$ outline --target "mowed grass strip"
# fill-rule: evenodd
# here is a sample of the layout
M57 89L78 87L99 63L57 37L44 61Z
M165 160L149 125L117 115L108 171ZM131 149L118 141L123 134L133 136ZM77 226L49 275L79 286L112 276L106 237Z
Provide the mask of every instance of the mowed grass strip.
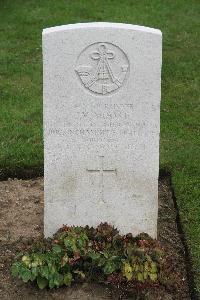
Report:
M159 0L127 0L123 1L115 0L62 0L58 1L54 0L1 0L0 5L0 143L0 169L31 168L43 166L42 117L42 62L41 33L43 28L70 23L97 21L107 21L137 24L161 29L163 33L163 60L161 124L160 167L172 171L172 179L179 208L181 220L186 236L193 263L195 275L196 290L200 293L200 157L199 153L200 145L200 130L199 123L200 115L199 86L200 72L199 47L200 21L200 0L169 0L165 1Z

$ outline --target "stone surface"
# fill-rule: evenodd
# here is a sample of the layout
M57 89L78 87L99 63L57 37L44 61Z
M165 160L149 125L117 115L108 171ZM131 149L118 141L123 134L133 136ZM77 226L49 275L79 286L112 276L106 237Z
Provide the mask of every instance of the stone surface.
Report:
M159 30L144 27L125 24L101 23L85 23L48 28L43 31L44 94L44 148L45 170L45 197L44 226L45 236L51 236L62 224L95 226L102 222L107 222L114 225L123 233L131 232L135 235L144 231L153 237L157 237L158 187L159 152L160 102L161 57L162 49L162 36Z

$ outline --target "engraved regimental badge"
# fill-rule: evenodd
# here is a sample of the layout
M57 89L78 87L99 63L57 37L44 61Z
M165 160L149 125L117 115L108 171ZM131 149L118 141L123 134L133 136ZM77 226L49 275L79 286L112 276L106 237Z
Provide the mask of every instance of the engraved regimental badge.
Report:
M104 42L100 42L91 45L85 48L80 54L77 60L76 71L82 83L86 88L95 93L105 95L110 93L116 90L122 86L129 70L129 62L127 57L125 53L118 47L110 43Z

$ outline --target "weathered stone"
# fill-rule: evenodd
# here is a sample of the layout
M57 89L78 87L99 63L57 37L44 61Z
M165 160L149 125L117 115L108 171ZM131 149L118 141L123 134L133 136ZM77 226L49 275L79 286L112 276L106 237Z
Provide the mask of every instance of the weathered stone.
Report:
M158 187L159 155L160 92L162 35L159 30L138 26L124 24L102 23L90 23L88 24L77 24L48 28L43 31L44 91L44 143L45 175L45 211L44 226L45 236L51 236L62 224L95 226L102 222L108 222L115 226L123 233L131 232L135 235L144 231L153 237L157 237Z

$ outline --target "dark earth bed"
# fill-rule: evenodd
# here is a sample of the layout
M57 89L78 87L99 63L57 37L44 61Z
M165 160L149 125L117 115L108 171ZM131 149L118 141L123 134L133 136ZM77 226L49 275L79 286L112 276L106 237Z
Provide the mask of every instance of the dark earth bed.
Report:
M25 284L21 281L12 278L10 274L10 265L16 253L22 249L25 243L33 238L41 236L43 229L43 178L39 178L31 180L19 180L17 179L0 182L0 274L0 299L70 299L92 300L111 299L144 299L153 300L190 299L185 263L185 255L184 250L177 227L176 220L176 210L175 210L168 177L159 180L159 209L158 232L158 239L166 246L168 255L172 258L173 264L173 270L176 280L167 287L161 286L149 289L144 295L135 296L132 292L125 292L118 288L112 288L106 285L102 285L93 283L86 283L72 286L71 288L64 287L59 289L47 290L40 290L33 284Z

